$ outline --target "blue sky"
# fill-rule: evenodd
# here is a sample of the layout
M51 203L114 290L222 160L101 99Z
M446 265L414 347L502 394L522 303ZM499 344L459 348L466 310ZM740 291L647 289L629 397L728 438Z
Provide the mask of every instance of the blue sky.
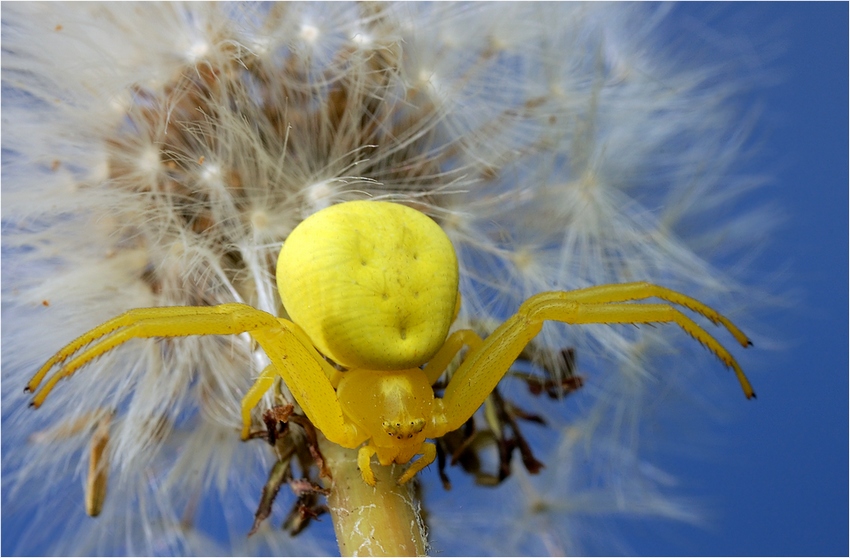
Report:
M848 555L848 3L770 3L725 6L712 27L725 35L751 34L757 47L766 38L765 50L778 46L780 54L768 63L779 82L753 94L762 111L756 136L763 141L751 168L768 170L772 175L771 185L760 194L775 200L788 217L758 261L765 271L779 277L779 284L796 295L792 309L776 308L763 318L782 350L764 350L757 360L748 354L748 372L758 392L757 402L734 404L733 417L721 425L711 424L730 452L707 460L681 459L664 464L682 480L682 491L706 504L712 512L710 528L632 523L626 531L634 551L640 554L759 555ZM698 16L711 9L702 3L677 6L677 16ZM743 26L740 13L748 14Z

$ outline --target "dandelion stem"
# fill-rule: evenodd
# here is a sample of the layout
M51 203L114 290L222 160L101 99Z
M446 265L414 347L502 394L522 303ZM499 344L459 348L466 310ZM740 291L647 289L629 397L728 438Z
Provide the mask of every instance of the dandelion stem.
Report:
M374 465L377 482L377 487L370 487L363 480L357 465L357 450L346 449L327 441L321 436L320 446L327 465L333 476L333 480L328 482L331 491L328 497L328 505L342 556L421 556L426 554L427 542L424 524L421 518L419 502L413 493L412 483L400 486L396 480L401 473L401 467L396 465L385 467Z

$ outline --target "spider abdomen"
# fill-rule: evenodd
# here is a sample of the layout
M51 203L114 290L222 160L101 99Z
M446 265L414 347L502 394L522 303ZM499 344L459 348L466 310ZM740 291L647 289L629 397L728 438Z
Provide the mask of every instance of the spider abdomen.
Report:
M458 278L457 260L451 241L434 221L414 209L393 203L361 201L332 206L311 216L294 229L283 245L277 265L277 280L283 303L291 319L302 327L321 352L346 367L380 370L395 370L415 367L427 361L443 344L454 316L457 298Z

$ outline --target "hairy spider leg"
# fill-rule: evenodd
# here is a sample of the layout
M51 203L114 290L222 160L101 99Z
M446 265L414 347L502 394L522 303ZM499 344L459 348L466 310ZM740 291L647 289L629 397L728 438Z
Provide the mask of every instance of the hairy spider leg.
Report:
M423 442L420 450L421 456L410 464L404 473L399 477L398 482L400 484L404 484L412 479L416 474L434 461L436 457L436 447L433 443Z
M371 467L371 460L372 456L377 454L382 465L387 466L393 462L393 459L382 459L380 451L377 447L372 444L368 444L363 446L358 450L357 461L364 482L371 486L376 486L377 481L374 472ZM436 445L428 442L423 442L417 453L421 454L419 458L411 462L405 471L398 479L398 484L404 484L411 480L415 475L435 460L436 456Z
M704 316L716 325L723 325L744 348L753 345L745 334L728 319L707 305L691 297L665 287L646 282L632 282L634 283L612 284L602 285L570 291L570 298L576 302L605 304L610 303L645 299L655 297L687 308Z
M29 391L37 388L45 376L55 365L63 363L88 344L94 343L61 367L41 388L34 396L32 406L39 407L59 380L73 374L76 370L108 351L134 338L169 337L196 335L220 335L248 333L258 342L272 362L272 366L266 368L243 400L243 438L247 438L245 431L250 428L250 412L271 384L271 369L283 378L296 400L317 428L332 441L346 447L356 447L366 439L355 427L344 422L342 411L330 379L336 372L312 347L306 335L297 325L246 305L238 303L229 303L211 307L170 307L137 309L131 310L99 326L73 341L53 357L37 372L28 385ZM246 419L245 406L249 408Z
M476 349L470 351L454 374L445 391L443 399L446 432L459 428L480 406L495 387L531 339L538 334L546 320L558 321L570 324L594 324L674 322L710 350L727 366L734 370L747 398L755 397L752 387L737 362L723 346L691 319L669 304L639 304L619 303L620 300L634 300L654 296L682 304L717 322L727 325L728 320L701 303L673 291L652 285L636 283L621 285L608 285L567 292L547 292L533 296L521 305L517 313L502 324ZM749 345L747 338L733 325L730 331L745 346Z
M371 457L377 453L377 449L371 444L367 444L359 449L357 456L357 463L360 470L363 481L370 486L376 486L377 482L374 472L371 467Z
M229 303L211 307L169 307L132 309L112 319L82 335L67 345L47 361L28 383L26 391L34 391L53 367L64 362L90 343L94 343L60 368L34 396L32 404L36 408L40 406L58 381L73 374L76 370L108 351L133 338L168 337L195 335L214 335L237 334L262 328L275 327L278 323L277 318L247 305L236 303Z
M95 340L108 334L118 329L149 318L156 318L161 317L167 313L171 315L186 315L187 309L191 313L192 307L174 307L169 309L159 308L139 308L128 311L96 327L72 341L65 346L48 360L31 379L25 390L30 392L35 390L52 367L59 363L63 362L81 348Z

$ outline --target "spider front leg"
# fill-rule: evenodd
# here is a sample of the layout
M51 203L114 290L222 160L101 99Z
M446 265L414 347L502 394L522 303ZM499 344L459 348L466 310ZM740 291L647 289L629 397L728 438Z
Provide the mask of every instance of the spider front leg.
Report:
M546 319L571 324L597 324L674 322L710 350L727 366L734 370L747 398L756 397L752 387L737 362L722 345L694 321L672 306L676 304L686 307L704 316L714 323L724 325L743 347L751 345L749 339L725 317L695 299L663 287L647 283L630 283L598 286L569 292L547 292L533 296L521 305L517 313L502 324L478 347L471 351L455 373L445 391L443 399L446 432L459 428L478 408L492 391L531 339L538 334ZM659 298L673 304L634 304L626 302L651 297Z
M231 303L210 307L168 307L133 309L106 322L75 339L50 358L32 378L26 387L25 391L35 391L52 368L59 366L58 370L35 395L31 405L37 408L41 405L59 380L72 375L75 371L106 352L134 338L171 337L194 335L216 335L237 334L277 326L278 320L272 315L243 304ZM86 345L91 345L78 354Z
M251 424L250 412L272 385L275 374L280 376L313 425L330 441L346 448L356 448L368 438L358 427L345 419L338 397L330 380L339 374L315 349L304 331L298 325L283 319L276 319L276 327L250 332L272 362L260 375L255 383L242 400L243 440L248 438Z
M394 460L394 453L387 453L379 448L370 443L363 446L359 449L357 457L358 468L360 469L362 477L365 483L371 486L376 486L377 480L374 472L371 467L371 459L373 455L377 455L380 463L385 466L392 464ZM435 460L437 453L436 447L433 443L423 442L417 453L421 454L419 458L411 462L403 474L397 480L398 484L405 484L415 477L415 475Z
M313 423L330 440L346 447L356 447L366 439L353 425L346 423L331 380L337 373L317 352L304 332L293 323L241 303L229 303L211 307L170 307L133 309L91 330L68 344L47 361L28 383L26 391L36 390L53 367L60 367L33 397L32 406L39 407L59 381L106 352L134 338L173 337L196 335L220 335L248 333L258 342L272 362L263 372L243 400L243 438L247 438L250 422L250 412L271 385L275 373L283 378L296 400Z
M413 479L416 474L434 461L437 454L436 447L434 444L426 442L422 444L422 446L420 450L422 455L410 464L405 472L399 477L398 482L400 484L404 484Z

